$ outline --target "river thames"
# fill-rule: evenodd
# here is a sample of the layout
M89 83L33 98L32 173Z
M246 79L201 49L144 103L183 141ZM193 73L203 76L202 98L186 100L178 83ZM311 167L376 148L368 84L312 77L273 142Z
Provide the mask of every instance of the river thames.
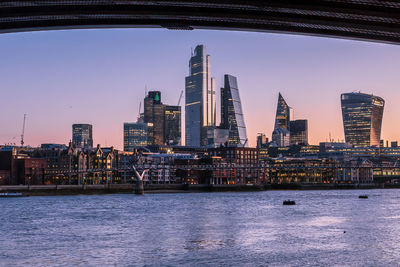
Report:
M367 266L397 266L400 261L400 190L334 190L328 191L270 191L243 193L199 193L131 195L127 194L107 195L54 196L0 199L0 266L144 266L210 265L224 266L302 266L306 265ZM297 206L283 206L282 201L286 199L296 200ZM369 199L358 199L359 194L367 194Z

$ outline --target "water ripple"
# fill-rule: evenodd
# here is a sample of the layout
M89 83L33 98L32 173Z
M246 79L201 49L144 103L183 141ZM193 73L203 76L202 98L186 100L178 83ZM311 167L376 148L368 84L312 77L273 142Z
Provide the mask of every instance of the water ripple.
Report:
M348 191L276 191L241 193L166 194L141 196L129 195L71 196L0 199L0 266L175 266L179 265L202 266L303 266L311 265L348 266L397 266L400 261L400 227L398 223L400 216L400 190L352 190ZM296 200L297 206L283 206L282 201L286 199ZM357 199L360 194L370 195L368 200Z

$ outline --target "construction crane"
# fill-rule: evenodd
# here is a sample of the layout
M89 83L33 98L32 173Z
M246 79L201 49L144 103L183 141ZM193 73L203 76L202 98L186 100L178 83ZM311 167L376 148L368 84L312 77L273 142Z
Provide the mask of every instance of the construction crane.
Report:
M179 98L177 106L179 106L182 98L183 94L184 91L182 90Z
M21 146L24 146L24 136L25 128L26 118L27 114L24 114L23 125L21 137Z

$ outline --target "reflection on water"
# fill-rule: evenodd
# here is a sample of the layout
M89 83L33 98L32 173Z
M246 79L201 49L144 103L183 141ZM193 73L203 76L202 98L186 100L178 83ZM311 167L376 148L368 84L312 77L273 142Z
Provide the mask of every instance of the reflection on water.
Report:
M321 216L319 217L313 218L308 221L305 225L306 226L311 226L309 227L318 226L316 227L321 226L337 225L341 224L347 220L344 218L328 216Z
M55 266L154 265L268 265L272 266L293 265L366 265L392 266L400 263L400 226L399 222L400 206L400 190L376 190L354 191L274 191L247 193L215 193L147 195L143 196L125 195L37 197L9 199L1 199L0 222L0 266ZM283 199L296 199L296 206L282 206ZM369 194L369 199L358 199L359 194Z

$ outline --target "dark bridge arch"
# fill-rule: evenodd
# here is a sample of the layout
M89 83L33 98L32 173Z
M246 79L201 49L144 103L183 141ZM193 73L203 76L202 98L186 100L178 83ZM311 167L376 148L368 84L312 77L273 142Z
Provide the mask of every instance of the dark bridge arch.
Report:
M232 29L252 31L272 31L344 38L349 38L396 43L400 43L400 1L388 0L326 0L314 1L258 0L164 0L157 1L105 0L39 0L25 1L21 0L9 1L0 1L0 32L12 32L51 29L111 27L148 27L159 26L172 29L188 29L201 28Z

